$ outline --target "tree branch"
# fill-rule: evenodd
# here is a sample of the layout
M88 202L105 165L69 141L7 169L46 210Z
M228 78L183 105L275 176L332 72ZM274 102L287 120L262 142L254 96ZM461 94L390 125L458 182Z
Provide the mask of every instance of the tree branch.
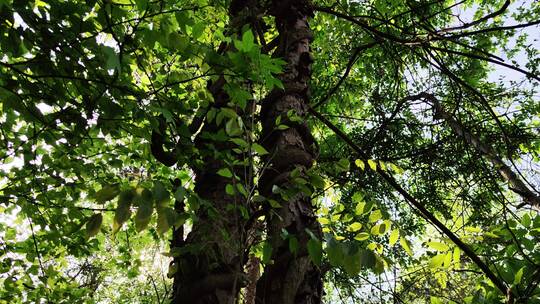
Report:
M376 172L393 188L405 198L414 208L421 216L436 227L458 246L483 272L504 295L510 292L509 288L506 283L501 278L497 277L484 261L466 244L431 213L418 201L403 188L398 183L392 176L378 168L377 168ZM328 127L363 159L370 159L359 146L354 143L349 137L323 116L312 108L308 108L308 111Z
M471 22L463 24L464 25L453 27L447 28L440 31L450 31L454 30L465 29L483 22L495 17L503 13L507 9L511 2L510 0L506 0L502 7L498 10Z
M481 141L479 137L469 132L463 125L453 118L451 114L444 110L437 98L433 94L424 93L424 98L432 102L435 113L435 117L439 117L445 120L446 122L455 133L463 138L465 142L472 146L481 154L486 157L499 173L510 185L509 189L510 189L520 196L528 203L538 211L540 211L540 197L531 191L527 186L511 168L507 165L504 162L490 146Z
M348 76L354 64L357 60L360 53L361 52L375 46L381 42L379 41L375 41L362 46L356 47L352 55L349 59L348 63L344 72L340 79L324 97L320 99L317 103L312 106L314 109L318 107L329 100L331 96L335 93L345 80Z
M523 74L540 82L540 77L531 72L524 70L520 68L500 61L486 57L470 53L463 52L444 48L437 47L429 45L426 45L428 48L439 51L443 52L462 56L471 58L485 61L499 65L514 70Z

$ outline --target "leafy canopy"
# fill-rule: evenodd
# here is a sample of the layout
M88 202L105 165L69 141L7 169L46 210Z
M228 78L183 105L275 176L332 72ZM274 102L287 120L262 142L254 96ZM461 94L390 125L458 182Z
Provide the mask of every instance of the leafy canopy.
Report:
M314 263L324 269L328 303L343 298L380 303L501 303L513 300L540 304L540 253L539 248L540 216L499 172L505 163L538 196L540 105L538 98L540 5L533 1L372 1L314 1L313 79L310 84L313 114L307 119L319 144L320 158L307 177L293 170L296 189L280 189L285 198L301 191L312 196L325 237L311 236L306 249ZM193 167L205 165L188 124L201 118L216 122L221 128L211 140L234 142L236 150L263 170L261 156L271 153L258 144L257 106L251 130L235 111L254 101L258 106L270 89L283 87L277 76L285 67L268 46L278 33L271 27L263 33L246 25L239 36L231 33L227 1L178 1L116 0L112 1L0 0L0 303L47 302L58 303L141 303L166 301L171 289L168 240L172 226L190 228L203 201L193 190ZM171 139L163 146L179 159L173 167L164 166L153 157L150 146L152 131ZM226 187L228 195L238 195L255 206L263 201L253 184L240 182ZM216 81L223 74L231 103L217 111L207 81ZM270 263L271 244L262 240L251 249L266 264ZM283 232L293 254L299 251L296 236ZM217 171L223 177L233 177L232 164ZM174 210L174 200L187 202L185 210ZM287 130L287 122L276 121L277 130ZM222 42L235 46L225 52L219 51ZM271 208L283 208L278 202L270 201ZM215 153L226 160L227 154L215 149ZM425 211L418 208L406 195L412 197ZM173 186L172 180L180 180L181 187ZM289 121L300 119L290 112ZM494 155L503 161L495 165Z

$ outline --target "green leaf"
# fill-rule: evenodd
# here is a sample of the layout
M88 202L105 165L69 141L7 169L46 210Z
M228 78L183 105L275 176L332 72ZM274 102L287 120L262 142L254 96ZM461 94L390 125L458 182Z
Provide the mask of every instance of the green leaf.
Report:
M202 22L197 22L199 23L195 23L192 28L192 36L194 39L198 39L203 34L205 27L206 29L206 24Z
M393 229L390 235L389 240L389 245L392 246L398 241L399 237L399 230L397 229Z
M330 222L330 220L326 218L322 217L318 218L319 223L321 223L323 225L328 225Z
M145 11L147 8L148 4L148 0L135 0L136 5L138 10L141 12Z
M492 232L488 231L486 231L485 233L484 231L484 236L490 237L493 238L498 238L500 237L496 234Z
M467 226L464 228L467 232L474 233L478 233L482 232L482 229L478 227Z
M452 265L452 252L450 251L446 253L443 264L443 267L448 268Z
M350 167L350 163L347 159L343 158L342 157L335 165L337 170L340 172L348 171Z
M238 118L238 114L233 109L224 107L225 108L221 108L220 111L222 113L227 117L231 119L236 119Z
M455 247L453 251L453 260L455 267L459 269L460 267L460 249L457 247Z
M225 125L225 129L226 133L230 136L237 136L241 135L243 131L238 122L237 119L229 119L226 123Z
M396 165L392 163L390 163L390 166L393 171L398 174L404 173L402 172L405 171Z
M342 264L343 262L344 254L342 246L342 244L337 241L332 237L331 237L327 240L326 251L329 262L332 266L336 267Z
M368 211L366 212L365 208L367 204L368 203L362 202L360 202L356 205L355 210L355 214L360 216L368 212Z
M208 122L212 122L216 115L216 108L211 108L207 113L206 115Z
M269 199L268 201L272 208L282 208L281 204L277 201L272 199Z
M180 11L175 13L175 18L179 26L182 27L185 25L193 26L195 23L194 21L187 11Z
M365 168L365 164L362 160L358 159L355 160L355 165L361 169L362 170L366 169Z
M515 285L519 284L521 282L525 266L521 268L516 272L513 283Z
M432 269L441 267L445 259L445 254L438 254L430 258L429 263L429 267L432 268Z
M178 227L184 225L185 221L190 218L190 216L189 214L184 212L180 214L175 214L177 213L173 210L170 210L176 215L175 220L173 223L173 226Z
M386 165L383 161L379 160L379 167L380 167L382 171L386 171L387 169Z
M308 253L311 259L315 265L319 266L321 265L322 257L322 246L321 242L312 238L308 241L307 245Z
M361 192L355 192L352 196L352 198L351 196L353 202L359 203L363 201L363 196Z
M227 168L223 168L221 169L216 173L219 175L227 178L231 178L233 175L231 171Z
M296 168L292 170L289 174L290 177L294 179L295 178L297 178L301 176L301 172L299 168Z
M360 252L361 265L366 268L373 269L376 265L376 260L377 260L376 256L373 252L373 251L365 249L361 249Z
M95 194L96 201L99 203L104 203L113 199L118 195L120 191L118 185L109 185L105 186Z
M379 234L383 235L387 233L390 229L391 228L391 224L390 220L384 220L383 223L379 224Z
M252 201L256 203L266 202L265 201L267 200L264 196L260 195L255 195L252 197Z
M231 138L230 141L234 143L243 148L247 148L249 145L244 139L240 138Z
M411 256L413 255L412 250L411 250L409 241L404 237L402 235L399 240L400 244L402 247L406 252L409 256Z
M113 234L116 233L129 218L131 216L131 212L129 208L120 207L116 209L113 224Z
M232 83L227 83L225 87L225 89L231 100L234 104L238 105L241 109L245 109L245 108L247 104L248 100L252 99L252 95L250 91L246 91L242 86ZM229 110L233 112L228 114L233 114L234 112L234 115L226 115L231 118L236 118L237 116L235 111L231 109Z
M252 149L260 155L262 156L263 155L269 154L269 153L265 148L260 145L256 143L253 143L252 148Z
M361 229L362 228L362 224L358 222L355 222L351 224L348 227L348 231L355 232Z
M525 227L528 228L531 224L531 218L529 214L527 213L525 213L522 218L521 220L521 224Z
M272 248L271 244L267 241L263 243L262 252L262 257L261 261L265 264L268 264L270 261L272 252Z
M142 195L145 200L151 200L153 196L154 200L159 203L169 201L170 197L170 195L168 191L165 187L163 183L159 181L155 181L154 184L153 191L151 192L147 191L143 191Z
M353 244L348 244L346 252L343 257L343 267L347 273L351 276L357 275L360 272L362 264L361 263L361 251Z
M446 251L450 248L445 244L440 242L427 242L427 244L429 247L438 251Z
M186 192L184 188L181 186L179 186L176 190L174 196L176 201L182 202L184 200Z
M117 232L122 226L131 216L131 212L130 208L134 197L134 194L132 190L128 190L121 192L118 201L118 205L114 215L113 224L113 234Z
M248 193L245 188L243 184L239 183L238 184L237 182L236 187L241 194L245 197L247 198L248 197Z
M297 238L293 235L289 235L288 237L289 241L289 249L292 254L295 255L297 254L299 247L299 243Z
M158 213L156 230L159 234L163 234L169 230L170 226L170 225L167 214L167 210L168 209L164 208L162 209L158 209L157 213Z
M431 296L430 297L430 304L443 304L443 302L439 297Z
M106 59L106 68L109 70L114 70L118 72L119 74L121 71L121 65L120 60L118 55L112 47L106 46L102 46L102 50L105 55Z
M373 235L380 235L381 233L380 234L381 229L381 225L384 225L384 223L380 223L382 224L378 224L371 227L370 232Z
M227 194L232 196L235 195L236 192L234 186L232 184L228 184L225 186L225 190Z
M140 196L142 197L139 199L139 206L136 214L134 219L136 230L139 232L145 229L150 221L152 213L153 213L153 204L151 200L148 200L148 195L144 196Z
M254 41L254 36L251 30L248 30L243 33L241 42L242 48L243 51L248 52L255 46Z
M321 177L315 174L310 174L310 176L309 176L311 184L316 188L320 189L324 189L326 185L326 184L325 180Z
M377 162L374 160L369 159L368 161L367 159L368 164L371 169L371 170L376 171L377 167Z
M97 214L92 215L86 224L86 235L87 239L88 239L95 236L99 231L102 224L103 218L103 217L101 213L97 213Z
M386 233L387 229L388 229L391 227L388 225L389 224L384 222L373 226L370 231L372 235L382 235Z
M369 234L365 232L360 232L362 233L358 233L354 238L354 239L359 241L363 241L369 238Z
M376 222L380 219L382 218L382 214L380 210L377 209L372 211L369 216L369 222L371 223Z

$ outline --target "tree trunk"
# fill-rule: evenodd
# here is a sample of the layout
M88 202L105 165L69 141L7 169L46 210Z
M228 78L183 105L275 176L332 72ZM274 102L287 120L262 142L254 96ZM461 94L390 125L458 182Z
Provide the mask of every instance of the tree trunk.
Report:
M184 242L172 241L179 246L172 251L177 253L173 262L177 270L174 277L172 303L209 304L236 304L239 291L247 282L243 269L246 260L244 251L246 235L244 231L245 218L241 215L240 208L247 210L247 199L240 194L230 195L226 193L226 186L246 181L246 177L252 176L244 166L227 167L232 163L242 157L232 152L233 144L227 140L215 140L212 136L223 130L227 118L218 126L216 120L211 121L205 120L203 127L195 140L196 147L201 151L202 161L194 170L196 175L194 191L202 200L190 233ZM249 19L239 13L243 10L253 9L254 1L232 0L229 12L231 17L232 33L239 33L243 25L248 23ZM225 81L224 77L219 77L214 83L209 82L208 88L214 99L212 106L217 110L228 106L230 99L224 89ZM245 112L238 107L233 109L241 118L251 114L250 105ZM228 168L233 173L234 177L225 177L218 174L219 169ZM229 50L232 46L223 44L219 47L222 52ZM183 237L177 233L172 236L177 239Z
M260 270L259 272L260 264L260 259L252 255L249 259L247 266L248 284L245 289L246 290L244 304L256 304L256 288L258 280L260 276Z
M264 171L259 182L259 188L262 194L279 202L283 207L276 209L275 215L270 214L267 222L268 232L268 240L272 247L271 264L267 265L257 285L257 303L263 304L321 303L322 291L322 275L317 266L312 263L306 249L310 236L307 229L320 239L321 234L319 225L315 218L310 197L297 189L290 175L295 170L300 176L311 167L316 154L316 144L306 123L302 120L306 117L309 92L308 82L310 78L312 58L310 51L310 43L312 36L307 19L312 16L311 4L304 0L289 0L281 1L275 0L271 7L271 13L275 18L280 37L280 43L275 55L284 59L287 63L284 71L280 78L284 85L284 90L274 90L263 101L261 112L262 128L262 144L270 153L266 160L269 164L268 168ZM289 244L292 237L298 241L298 250L291 252ZM288 125L289 129L281 130L276 128L276 120L279 116L282 124ZM276 194L276 186L285 190L280 194ZM289 119L291 113L301 120ZM282 238L283 230L287 231L288 237Z
M225 191L227 184L235 184L234 179L221 176L216 173L221 169L228 167L223 159L233 157L230 151L231 147L229 142L217 142L210 139L208 135L216 133L221 127L207 121L196 140L196 145L203 155L203 160L200 166L194 169L196 175L194 192L198 194L201 200L200 206L196 213L197 217L193 224L191 231L180 247L172 250L180 255L174 259L177 270L174 281L173 303L211 303L230 304L234 303L239 290L245 283L243 272L243 256L244 240L243 225L244 219L240 216L239 206L246 208L245 198L237 195L228 195ZM220 92L221 97L215 96L215 107L219 108L225 105L228 98L224 93ZM244 168L232 168L232 172L243 180Z

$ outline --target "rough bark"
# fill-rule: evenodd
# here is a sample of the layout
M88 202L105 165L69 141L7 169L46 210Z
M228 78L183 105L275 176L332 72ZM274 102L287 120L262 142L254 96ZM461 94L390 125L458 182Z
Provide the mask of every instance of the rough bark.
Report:
M451 114L445 111L437 99L433 96L429 96L429 101L430 99L434 105L435 117L444 119L445 121L455 133L463 138L465 142L473 147L489 161L502 177L509 185L511 190L523 198L523 200L533 208L540 211L540 197L530 189L525 183L502 159L493 149L492 147L483 142L476 136L470 132L459 122L453 118Z
M243 226L244 219L240 216L238 205L245 205L245 200L240 197L226 194L225 190L226 184L234 184L233 179L224 177L217 174L218 170L227 166L222 158L232 146L225 142L214 142L208 135L216 133L219 128L215 123L206 123L196 139L196 146L203 155L203 159L201 165L193 169L196 175L194 192L198 194L203 203L199 207L191 230L186 239L176 251L180 254L175 260L177 271L175 275L173 303L211 303L230 304L235 303L239 289L246 283L242 272L244 239ZM227 96L220 92L222 96L217 98L214 106L219 107L224 105ZM235 168L234 173L241 178L244 168ZM215 154L214 150L224 154Z
M172 242L179 246L172 251L178 253L173 262L177 270L174 276L172 303L209 304L236 304L239 291L247 283L246 276L243 272L245 240L244 224L245 220L241 215L239 207L247 208L245 198L240 195L228 195L225 190L227 184L236 184L235 179L221 176L216 173L221 169L227 167L226 158L231 162L239 157L230 151L234 146L227 140L223 141L212 138L223 127L224 122L218 126L215 121L205 121L195 140L195 145L202 155L202 160L198 166L193 169L196 175L194 191L202 200L191 230L186 239L181 242ZM255 1L232 0L230 11L232 33L239 33L243 25L250 21L246 16ZM230 100L224 89L225 79L221 77L213 82L209 82L208 88L215 100L211 106L217 109L227 106ZM247 170L243 166L235 166L231 171L244 182ZM251 114L236 107L235 111L242 117ZM232 46L221 44L221 51L227 51ZM177 234L172 235L176 238L182 237Z
M275 185L284 189L293 189L295 186L289 174L296 169L302 172L311 167L316 154L316 144L305 122L290 121L287 114L292 112L302 118L306 117L309 92L308 82L310 78L312 58L310 51L310 43L312 36L307 19L312 16L311 4L304 0L290 0L272 2L270 13L275 17L276 26L279 32L280 42L274 56L283 58L287 64L280 78L284 85L284 90L273 90L263 101L261 110L262 132L262 144L270 153L266 160L270 164L259 180L259 189L263 195L273 198L281 204L282 208L274 209L275 213L271 213L267 222L267 237L273 248L271 258L274 262L266 266L257 286L256 302L263 304L321 303L322 291L321 271L310 261L306 248L310 237L306 230L308 229L320 238L320 227L314 215L312 203L309 196L300 192L287 198L271 192ZM283 229L298 240L299 248L296 253L291 253L288 240L281 237ZM289 128L285 130L276 130L276 120L278 116Z
M248 284L245 289L246 289L245 296L244 304L255 304L256 294L256 290L257 282L260 276L260 259L252 255L249 259L248 263L246 267L247 268Z

